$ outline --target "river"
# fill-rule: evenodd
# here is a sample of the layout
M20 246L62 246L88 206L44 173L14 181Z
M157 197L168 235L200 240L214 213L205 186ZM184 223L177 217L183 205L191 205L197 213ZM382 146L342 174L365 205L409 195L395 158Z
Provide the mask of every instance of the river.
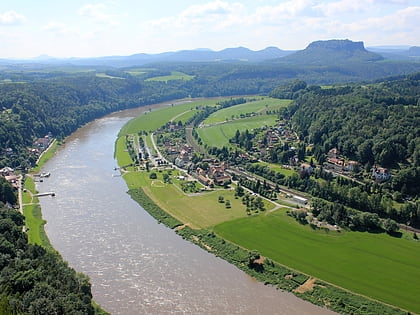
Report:
M37 184L39 192L54 191L57 197L44 197L40 199L44 219L48 222L45 227L52 244L72 267L90 276L94 300L111 314L333 314L329 311L301 300L289 293L280 291L259 283L235 267L181 238L173 231L158 223L126 194L127 185L114 169L116 162L113 157L114 145L119 129L131 118L141 113L142 109L115 113L94 121L75 132L57 151L54 157L45 164L43 171L50 172L52 176Z

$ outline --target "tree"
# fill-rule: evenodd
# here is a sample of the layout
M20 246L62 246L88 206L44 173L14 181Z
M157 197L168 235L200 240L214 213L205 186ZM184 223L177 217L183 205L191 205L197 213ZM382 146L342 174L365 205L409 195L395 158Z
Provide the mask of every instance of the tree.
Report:
M226 208L231 208L231 205L230 200L226 200L225 205Z
M220 195L218 198L218 202L220 203L224 203L224 197Z
M392 234L398 231L399 228L397 223L393 220L388 218L383 221L383 228L388 234Z
M151 172L149 176L150 179L156 179L157 178L157 174L155 172Z

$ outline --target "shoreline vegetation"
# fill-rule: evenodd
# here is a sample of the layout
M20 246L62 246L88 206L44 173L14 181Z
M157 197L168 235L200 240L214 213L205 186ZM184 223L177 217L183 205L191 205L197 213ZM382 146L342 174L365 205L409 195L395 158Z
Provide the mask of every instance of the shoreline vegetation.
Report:
M312 303L340 313L361 314L406 314L410 312L369 297L355 293L328 282L323 281L284 265L268 257L264 257L258 251L242 247L226 239L215 233L215 226L221 223L234 220L225 215L218 221L206 224L201 224L200 218L190 215L191 221L186 221L179 208L188 204L183 201L187 196L175 188L179 183L169 183L165 180L170 174L174 181L176 177L168 168L157 171L152 180L150 175L155 170L140 170L130 156L127 144L127 139L136 135L140 136L144 131L146 136L161 127L160 125L153 126L153 113L148 113L147 123L143 115L136 118L127 123L121 130L115 146L115 155L123 177L129 189L128 194L159 222L172 229L182 237L234 265L259 281L279 289L290 292L303 299ZM170 115L175 116L177 112L167 109L159 111L159 118L167 117L169 122ZM286 208L283 207L250 216L267 215L281 211L286 212ZM198 204L200 198L209 198L211 192L204 192L198 197L189 197L196 198L194 204ZM193 102L187 106L179 104L178 113L184 112L187 107L199 106ZM215 209L219 206L215 197L211 204ZM147 125L137 129L142 120ZM180 200L180 206L175 206L179 203L173 201ZM159 185L154 184L162 178ZM234 201L233 190L231 196ZM192 210L186 208L187 212ZM162 192L166 189L166 193Z

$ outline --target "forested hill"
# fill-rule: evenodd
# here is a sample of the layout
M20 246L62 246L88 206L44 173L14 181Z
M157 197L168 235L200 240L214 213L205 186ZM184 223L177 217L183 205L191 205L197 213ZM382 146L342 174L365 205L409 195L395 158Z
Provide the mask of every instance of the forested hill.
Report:
M289 108L291 118L294 128L299 134L301 138L314 145L315 155L320 161L330 149L337 148L346 157L360 162L368 171L374 165L390 168L394 170L397 175L392 180L393 189L412 195L419 195L420 189L419 181L420 171L420 72L403 78L364 85L349 85L323 89L318 86L307 86L301 82L296 82L288 86L289 90L295 90L292 94L296 99ZM277 89L277 93L287 93L285 89Z
M101 78L91 74L67 76L45 80L38 80L21 83L0 84L0 117L0 141L2 150L9 148L13 150L13 155L2 155L0 162L0 167L8 166L12 167L23 166L28 166L35 161L28 156L26 148L32 145L34 139L45 135L50 131L54 137L63 138L84 124L104 115L115 111L187 96L185 92L172 86L168 86L161 82L152 82L145 84L135 79L119 79Z

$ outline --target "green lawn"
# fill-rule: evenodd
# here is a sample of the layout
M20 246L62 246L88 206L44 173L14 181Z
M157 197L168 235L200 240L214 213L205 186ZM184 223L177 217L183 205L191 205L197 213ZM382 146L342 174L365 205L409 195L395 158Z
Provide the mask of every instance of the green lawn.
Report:
M115 151L116 149L114 156L117 152L118 165L121 166L125 166L130 164L133 162L128 152L126 149L125 137L119 137L117 141L116 142L116 146Z
M277 117L276 115L257 115L257 116L241 119L236 120L221 124L215 125L208 127L198 129L198 133L204 144L211 146L221 147L229 145L229 139L235 136L236 130L243 131L247 129L250 130L255 128L259 128L263 126L270 126L275 125Z
M42 219L41 207L40 207L38 197L32 197L31 194L36 194L35 184L32 178L27 177L24 184L24 188L28 191L23 193L22 197L24 205L23 210L25 218L25 225L28 229L27 231L28 239L29 243L34 244L40 245L48 249L53 249L45 232L44 227L46 221Z
M130 189L141 186L149 197L158 205L167 212L182 222L187 223L194 228L207 228L223 222L247 216L246 212L246 208L239 199L234 199L234 191L230 189L225 189L200 193L192 196L183 193L177 184L163 184L162 173L157 173L158 177L156 180L150 180L147 176L151 173L143 172L138 173L129 173L123 176ZM227 209L224 203L218 203L219 196L223 196L225 200L229 200L231 204L231 208ZM266 207L268 211L274 207L272 203L266 202Z
M217 225L214 229L218 235L248 249L256 249L263 255L297 270L306 273L350 290L414 312L420 312L420 304L418 300L420 293L420 286L418 282L420 278L420 243L391 237L386 234L378 234L355 232L338 233L334 232L313 231L310 227L297 224L295 220L288 217L283 209L265 216L257 216L235 220Z
M203 123L206 124L211 124L228 120L237 119L242 114L263 112L275 110L285 107L290 104L291 100L282 100L265 97L259 100L255 101L237 105L220 110L214 113L207 118Z
M185 81L191 80L195 77L181 72L173 71L172 70L171 75L163 76L159 76L150 78L145 81L159 81L166 82L172 80L187 80Z
M192 109L194 110L197 106L204 105L215 105L217 101L219 101L222 99L216 99L212 100L196 100L182 104L172 106L168 104L168 107L164 108L154 111L148 112L137 117L129 121L120 131L120 135L132 134L136 133L140 131L153 131L161 127L166 123L181 114Z
M269 167L271 169L286 176L287 177L292 175L295 171L291 169L285 168L280 165L266 162L258 162L257 164Z

